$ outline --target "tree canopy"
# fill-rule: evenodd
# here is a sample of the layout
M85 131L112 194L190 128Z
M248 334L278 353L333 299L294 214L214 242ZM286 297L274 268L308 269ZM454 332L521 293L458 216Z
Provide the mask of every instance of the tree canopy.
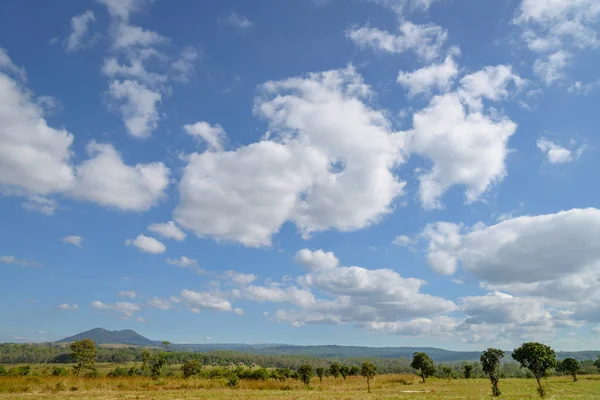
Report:
M419 374L422 378L422 382L425 383L427 377L431 376L435 374L436 370L434 363L427 353L421 352L415 352L410 366L414 369L420 371Z
M545 391L541 383L541 378L547 375L547 370L556 366L556 355L554 350L549 346L536 342L529 342L523 344L518 348L513 351L512 356L513 359L520 363L523 368L529 369L536 379L538 386L538 391L541 397L545 395Z
M504 356L504 351L500 349L489 348L483 352L480 357L480 360L484 373L488 375L490 379L492 386L492 392L493 396L498 397L501 393L498 386L500 371L500 361Z

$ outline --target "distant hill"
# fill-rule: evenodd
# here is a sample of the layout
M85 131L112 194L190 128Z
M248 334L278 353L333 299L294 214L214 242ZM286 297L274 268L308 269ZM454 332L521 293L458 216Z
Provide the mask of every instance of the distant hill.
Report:
M155 346L161 342L159 342L150 340L132 330L111 331L101 328L95 328L57 341L57 343L69 343L77 340L81 340L87 338L93 340L98 344L118 344L140 346Z

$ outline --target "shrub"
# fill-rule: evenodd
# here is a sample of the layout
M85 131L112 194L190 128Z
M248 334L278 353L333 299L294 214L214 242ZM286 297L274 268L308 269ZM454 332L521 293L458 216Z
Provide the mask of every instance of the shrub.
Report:
M52 371L52 376L67 376L69 375L69 371L66 368L62 367L54 367Z
M182 371L184 379L186 379L190 377L198 375L201 371L201 366L198 360L189 360L184 363L182 367Z
M124 377L129 375L129 371L126 368L118 367L112 371L107 374L107 377L112 377L110 378L119 377Z
M230 376L227 383L227 386L233 389L235 389L239 387L239 379L237 375L234 374Z

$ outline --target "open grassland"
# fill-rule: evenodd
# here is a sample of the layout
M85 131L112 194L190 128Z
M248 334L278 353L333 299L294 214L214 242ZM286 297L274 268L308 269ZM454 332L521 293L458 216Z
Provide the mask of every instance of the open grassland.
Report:
M100 378L53 377L49 376L15 377L0 377L0 399L157 399L209 399L214 400L237 399L288 399L292 400L327 399L354 400L370 399L491 399L489 380L481 379L431 379L425 384L420 383L418 377L406 374L400 375L378 375L371 383L372 393L367 392L365 379L361 377L349 377L345 380L328 377L321 384L315 376L307 389L301 382L290 379L285 380L251 381L241 380L237 389L228 388L226 379L220 378L216 379L169 377L154 381L146 377ZM544 380L548 393L546 399L566 400L573 399L600 399L600 375L586 375L580 377L578 382L574 382L568 377L552 377ZM539 399L534 379L513 379L500 380L501 399Z

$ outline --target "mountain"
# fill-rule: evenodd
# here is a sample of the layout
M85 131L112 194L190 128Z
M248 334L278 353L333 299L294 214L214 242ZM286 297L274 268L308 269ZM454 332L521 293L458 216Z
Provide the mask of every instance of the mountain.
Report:
M57 343L69 343L77 340L81 340L87 338L93 340L98 344L119 344L141 346L155 346L161 342L152 341L132 330L111 331L101 328L95 328L57 341Z

